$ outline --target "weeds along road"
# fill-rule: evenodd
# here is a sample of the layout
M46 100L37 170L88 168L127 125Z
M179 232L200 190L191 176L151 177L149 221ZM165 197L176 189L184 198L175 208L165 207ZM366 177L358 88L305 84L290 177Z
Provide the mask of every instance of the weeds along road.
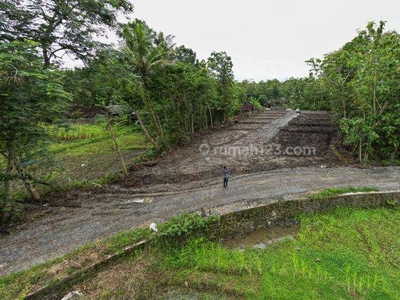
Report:
M108 237L122 231L148 225L152 222L162 222L175 215L185 212L195 212L203 209L218 213L223 213L277 201L284 201L295 195L328 187L363 186L372 186L384 190L400 190L400 167L380 167L365 169L346 167L322 167L320 165L278 169L269 171L231 174L228 190L223 189L221 176L213 176L204 180L193 180L184 185L180 183L170 184L153 184L141 188L116 185L101 190L75 191L68 197L55 201L42 211L47 213L21 226L10 234L0 237L0 276L23 269L59 256L89 242Z

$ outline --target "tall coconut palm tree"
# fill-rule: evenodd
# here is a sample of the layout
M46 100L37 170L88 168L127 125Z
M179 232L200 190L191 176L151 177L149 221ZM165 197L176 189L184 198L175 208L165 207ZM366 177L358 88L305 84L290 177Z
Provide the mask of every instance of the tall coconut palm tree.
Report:
M151 116L151 120L154 124L159 138L164 139L163 127L152 100L149 96L149 91L148 80L150 75L157 71L158 68L172 63L170 59L172 51L174 46L173 41L173 37L169 35L165 36L162 32L158 33L148 27L144 21L137 19L123 26L120 35L124 41L124 45L122 49L126 54L127 64L131 67L133 72L139 75L143 90L141 102L142 107L134 107L140 123L143 129L151 142L158 148L157 138L152 138L145 126L139 113L141 108L147 109Z

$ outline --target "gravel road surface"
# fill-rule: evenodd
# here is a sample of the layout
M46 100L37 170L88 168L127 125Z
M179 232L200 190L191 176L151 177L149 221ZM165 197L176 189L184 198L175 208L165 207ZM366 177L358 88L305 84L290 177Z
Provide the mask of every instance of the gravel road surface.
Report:
M285 169L237 176L230 179L228 190L223 189L219 178L215 178L216 183L198 182L199 188L185 190L180 186L169 185L165 187L165 192L136 194L130 190L121 190L119 194L114 191L99 193L81 193L79 197L66 206L61 207L57 212L47 215L27 224L12 234L0 237L0 276L29 267L64 254L86 243L110 236L121 231L142 226L147 226L152 222L162 222L174 215L184 212L192 212L210 208L214 213L222 213L251 207L259 204L285 200L297 194L329 187L360 186L373 186L383 190L400 190L400 168L372 168L368 169L346 168L307 168Z

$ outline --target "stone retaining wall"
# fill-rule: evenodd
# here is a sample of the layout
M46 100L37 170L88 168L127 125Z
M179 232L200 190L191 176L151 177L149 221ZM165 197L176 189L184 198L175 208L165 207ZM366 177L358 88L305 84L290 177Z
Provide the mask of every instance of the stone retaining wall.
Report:
M223 215L217 227L211 230L209 234L222 238L230 237L254 231L260 228L265 228L284 223L288 220L294 219L301 214L306 213L318 213L330 211L338 207L374 208L383 207L395 207L400 205L400 191L394 191L392 192L356 193L340 195L323 199L308 199L281 201L266 205Z

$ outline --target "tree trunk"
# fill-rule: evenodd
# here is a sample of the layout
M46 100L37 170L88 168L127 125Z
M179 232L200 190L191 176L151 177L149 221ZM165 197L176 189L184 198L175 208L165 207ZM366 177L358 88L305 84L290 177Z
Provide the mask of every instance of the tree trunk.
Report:
M376 98L377 90L377 69L376 71L377 62L375 62L374 78L373 87L373 115L375 118L376 114L376 108L377 96Z
M13 164L13 160L12 158L14 154L12 149L11 153L9 150L7 155L3 154L3 155L6 159L7 162L6 171L4 182L5 197L4 200L0 199L0 209L4 209L2 213L0 210L0 223L6 224L11 220L14 208L14 204L12 200L12 194L13 182L12 178Z
M45 45L42 45L43 52L42 50L44 62L43 68L45 69L48 69L50 66L50 59L47 48Z
M205 109L204 112L204 118L205 122L204 123L205 125L204 129L207 130L209 129L208 120L207 109Z
M213 121L211 108L209 104L208 103L208 107L210 118L210 124L212 128L213 125Z
M141 119L140 114L138 110L135 110L135 113L138 119L140 125L147 138L154 146L158 151L159 148L158 143L152 138L144 124Z
M12 177L13 165L12 160L9 158L7 158L6 177L4 183L5 194L5 198L6 202L8 202L12 200L12 193L13 183L11 177Z
M194 134L195 130L194 119L193 104L191 102L190 105L190 114L191 130L191 134Z
M27 175L23 168L17 159L15 159L14 162L14 164L18 172L21 179L24 183L24 185L27 190L30 194L34 200L39 201L41 198L37 190L36 189L29 180L29 179Z
M7 141L6 146L8 154L5 157L7 161L6 174L5 173L6 176L4 181L5 197L6 202L8 202L12 200L12 192L13 186L12 173L14 168L14 164L15 152L12 142Z
M394 161L396 156L397 150L398 152L398 147L395 147L395 148L390 157L390 161L389 165L392 166L394 165Z
M111 137L116 150L119 158L125 175L128 175L128 173L125 162L124 161L117 139L117 138L113 130L112 124L111 123L111 119L108 119L107 126L110 132L110 135Z
M158 117L153 108L153 105L146 92L147 91L149 90L148 86L147 77L147 73L145 70L141 70L143 71L140 71L142 79L144 90L145 91L142 97L143 103L147 106L150 111L153 121L158 132L163 141L164 137L162 126L160 121ZM158 150L158 145L157 148Z
M343 112L343 118L346 118L347 116L346 104L346 100L344 96L342 95L341 99Z
M164 140L164 136L163 127L159 117L157 113L155 111L154 113L156 117L157 122L161 136L162 140Z
M165 108L165 104L163 104L163 109L164 117L167 123L169 122L169 119L166 107Z
M162 140L164 139L164 136L162 126L157 114L156 113L153 108L153 106L151 102L151 100L147 99L147 98L145 95L146 101L145 99L148 108L149 108L153 121Z

